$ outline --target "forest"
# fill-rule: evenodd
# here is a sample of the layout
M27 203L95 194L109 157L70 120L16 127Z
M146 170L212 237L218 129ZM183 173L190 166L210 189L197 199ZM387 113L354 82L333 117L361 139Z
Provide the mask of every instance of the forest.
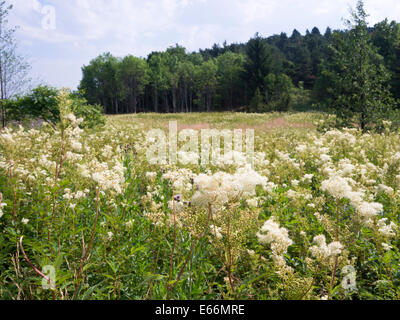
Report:
M188 53L185 48L177 44L161 52L151 52L146 59L129 55L125 57L115 57L110 52L100 55L82 68L83 76L79 88L89 103L102 105L106 114L115 114L145 112L167 113L217 111L254 111L258 112L279 111L286 111L290 108L313 107L319 109L329 106L329 101L332 95L328 90L336 86L327 73L339 41L349 36L349 31L326 29L325 34L316 27L302 35L295 29L290 37L285 33L264 38L258 33L246 43L215 44L210 48ZM395 99L400 97L400 24L394 21L389 23L387 19L367 29L373 49L379 58L373 61L377 68L382 68L391 75L387 82Z

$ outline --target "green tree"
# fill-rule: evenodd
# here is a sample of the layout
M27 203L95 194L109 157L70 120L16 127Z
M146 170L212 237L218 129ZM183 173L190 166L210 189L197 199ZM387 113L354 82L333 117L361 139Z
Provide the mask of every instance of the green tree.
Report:
M60 119L60 112L58 106L58 102L57 98L58 94L58 89L44 85L40 85L35 88L29 93L23 96L18 96L5 102L7 118L11 120L24 121L34 119L41 119L50 123L57 123Z
M227 52L219 56L216 61L218 68L217 78L219 87L222 92L223 99L228 106L232 109L234 104L234 93L240 91L240 87L241 75L243 71L244 59L243 55L227 51Z
M249 107L249 112L254 113L260 113L266 111L265 105L263 102L263 98L262 96L259 88L256 88L253 98L251 100Z
M123 92L124 99L128 99L128 105L127 112L133 113L137 113L137 109L138 99L139 95L143 94L145 87L149 82L149 70L147 62L143 59L128 55L121 62L118 69L117 76L122 85L120 92Z
M202 64L196 68L196 83L198 91L199 103L200 107L208 112L212 110L212 102L215 92L217 84L217 66L214 60L210 59Z
M384 57L385 65L389 71L391 75L391 91L396 99L400 99L400 24L393 21L390 24L386 18L385 20L375 25L373 35L372 37L374 45L378 48L379 53Z
M16 29L8 25L7 17L10 10L14 7L11 5L7 5L5 1L0 1L0 103L2 123L3 127L5 126L7 120L6 117L6 109L5 102L9 99L18 94L21 94L27 87L30 81L28 77L28 74L30 67L23 57L17 53L17 45L14 37Z
M105 119L102 112L102 106L97 104L93 105L88 104L82 93L83 92L71 92L70 96L72 100L71 110L77 118L82 118L83 121L80 127L85 128L92 128L96 126L100 126L105 124Z
M271 71L272 59L271 48L261 36L257 33L247 44L246 57L243 76L248 85L251 97L253 95L258 87L262 92L264 89L264 79Z
M364 9L363 1L359 0L355 11L351 11L352 19L347 21L348 32L336 32L332 33L331 58L323 62L321 74L315 89L315 96L327 106L335 111L342 125L349 126L356 122L363 131L383 117L389 109L393 107L394 101L391 95L388 84L390 76L384 65L382 56L378 54L377 49L373 46L366 21L367 15Z
M178 69L180 88L180 95L181 104L180 112L189 112L192 106L191 101L192 91L195 79L195 68L194 64L190 61L179 62Z
M293 86L291 79L287 75L283 74L275 75L271 73L265 79L265 86L266 90L265 92L266 96L265 100L266 100L268 106L268 110L277 111L281 112L288 111L291 101L291 93Z
M85 97L90 104L99 104L103 105L105 113L112 113L116 114L121 112L120 103L121 99L124 97L124 90L122 90L122 84L117 76L120 63L120 60L109 53L105 53L90 61L89 66L83 66L82 69L83 78L79 86L80 91L84 92Z
M185 60L186 56L186 52L184 48L178 45L174 46L176 47L171 47L167 49L165 56L165 62L168 69L167 77L172 98L172 105L173 113L177 113L177 108L178 102L177 100L179 85L180 76L179 71L179 64Z
M159 92L163 85L165 81L163 78L164 73L162 71L163 66L162 61L161 55L157 52L153 52L148 58L149 71L150 83L152 88L153 96L153 106L154 112L159 113Z

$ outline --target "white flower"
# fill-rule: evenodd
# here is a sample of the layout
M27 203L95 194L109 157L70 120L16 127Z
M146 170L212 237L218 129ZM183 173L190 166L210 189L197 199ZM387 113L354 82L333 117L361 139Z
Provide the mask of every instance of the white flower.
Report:
M256 198L253 198L249 199L246 201L247 203L250 207L254 207L254 208L258 207L258 199Z
M146 172L146 177L150 179L150 180L154 180L156 178L157 174L156 172Z
M299 185L299 181L295 179L291 181L291 184L294 186L298 186Z
M221 233L222 229L219 227L217 227L213 225L210 226L211 232L212 234L216 236L217 239L222 239L223 237L223 235Z
M314 174L305 174L302 179L303 182L306 182L311 183L312 181L313 176L314 178Z
M383 243L381 244L384 250L386 251L390 251L393 247L386 243Z
M352 190L348 182L348 179L343 178L339 176L334 176L327 180L324 180L321 184L321 189L322 191L326 191L334 197L334 198L339 199L346 198L347 194L352 191Z
M6 205L7 207L7 204L6 203L2 203L2 193L0 193L0 219L4 214L2 210Z
M107 236L108 241L111 241L113 239L114 235L112 232L109 232L108 231Z
M24 218L20 221L25 225L31 220Z
M310 253L316 258L321 260L325 260L333 256L333 257L341 254L343 247L341 243L336 241L332 242L328 245L326 243L326 239L324 235L319 235L314 237L314 242L318 245L310 247Z
M357 206L356 209L360 215L362 217L367 220L377 215L381 212L383 211L383 205L379 203L375 203L363 202Z
M134 220L129 220L129 221L125 223L126 227L130 229L131 228L132 228Z
M396 234L397 225L395 223L391 222L388 224L386 224L386 223L388 219L387 218L383 218L379 220L377 225L378 227L378 232L385 237L390 238L394 237Z
M260 243L271 244L271 248L275 254L280 255L286 252L289 246L293 243L288 234L288 230L284 227L280 228L279 224L275 222L274 216L264 223L261 229L261 232L256 234Z
M75 123L77 121L75 115L71 113L69 115L68 113L65 117L65 119L69 120L70 122Z

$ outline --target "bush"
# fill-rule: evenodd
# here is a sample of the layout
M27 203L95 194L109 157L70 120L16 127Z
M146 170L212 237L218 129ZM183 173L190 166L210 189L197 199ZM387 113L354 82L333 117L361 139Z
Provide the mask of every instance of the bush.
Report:
M17 97L13 100L4 101L3 107L5 108L7 121L30 122L33 120L42 120L54 124L60 122L60 110L58 98L60 93L58 89L48 86L40 85L30 93L21 97ZM103 107L99 105L91 105L87 104L87 100L83 98L80 92L73 92L68 95L71 100L71 111L75 114L77 118L83 118L84 120L81 125L81 127L93 128L98 125L103 125L105 120L102 114Z
M5 102L6 118L9 121L15 121L22 122L34 119L42 119L47 122L54 123L58 122L60 118L60 113L57 100L58 90L52 87L41 85L31 91L32 92L22 97L17 97L13 100L9 100Z
M71 97L73 101L71 108L73 113L75 114L77 118L83 118L84 120L80 127L92 128L96 126L101 126L105 124L105 120L103 114L103 107L97 104L93 105L87 104L87 100L84 98L80 92L76 93L71 93Z

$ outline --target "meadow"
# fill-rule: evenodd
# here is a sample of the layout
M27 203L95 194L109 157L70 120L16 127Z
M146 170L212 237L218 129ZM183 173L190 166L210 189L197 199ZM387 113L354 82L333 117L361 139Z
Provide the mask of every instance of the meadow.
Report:
M104 128L80 129L81 121L70 112L70 100L65 96L61 102L61 123L57 125L46 124L32 129L17 126L0 131L0 299L80 299L84 300L205 299L255 299L259 300L294 299L299 300L400 299L400 240L398 231L400 196L400 133L388 129L378 133L364 133L356 129L323 129L331 118L321 112L248 114L238 113L150 114L108 116ZM152 143L145 136L152 129L168 130L169 121L177 121L180 131L191 132L209 128L224 129L254 129L254 167L250 166L240 154L233 155L236 160L229 164L217 160L206 167L200 164L150 164L145 154Z

